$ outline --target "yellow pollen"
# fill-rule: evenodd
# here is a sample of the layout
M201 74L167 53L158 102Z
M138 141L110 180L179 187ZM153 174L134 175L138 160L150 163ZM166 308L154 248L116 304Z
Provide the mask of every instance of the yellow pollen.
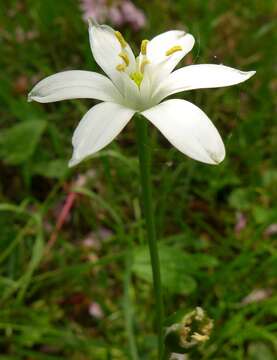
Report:
M126 67L126 65L124 64L119 64L116 66L116 70L120 71L121 72L125 71Z
M127 46L127 42L125 40L123 36L119 31L115 31L115 35L120 44L123 49Z
M146 65L150 63L151 62L147 59L144 59L141 64L140 67L141 73L143 73Z
M128 66L130 62L129 59L128 54L125 52L121 52L119 55L119 57L123 59L123 60L126 65L127 66Z
M137 71L138 72L134 72L130 74L130 78L135 82L138 87L140 87L141 83L143 79L143 74L141 72Z
M175 52L182 51L182 47L179 45L175 45L177 46L174 46L168 50L166 51L165 55L168 56L169 56L175 53Z
M150 41L146 40L143 40L141 43L141 53L142 55L146 55L148 42Z

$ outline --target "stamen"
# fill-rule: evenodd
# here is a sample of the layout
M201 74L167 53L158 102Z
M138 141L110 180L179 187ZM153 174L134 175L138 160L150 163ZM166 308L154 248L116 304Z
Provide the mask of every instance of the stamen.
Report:
M145 66L151 62L147 59L144 59L141 63L140 67L141 73L144 73Z
M175 52L182 51L182 47L179 45L175 45L177 46L174 46L168 50L166 51L165 55L168 56L169 56L175 53Z
M125 71L126 67L126 65L124 64L119 64L116 66L116 70L120 71L121 72Z
M119 57L123 59L123 60L127 67L129 65L130 61L127 53L125 52L121 52L119 55Z
M123 50L127 45L127 42L125 40L123 36L119 31L115 31L115 35L120 44Z
M146 55L147 50L147 46L149 41L145 39L145 41L144 39L141 43L141 53L142 55Z

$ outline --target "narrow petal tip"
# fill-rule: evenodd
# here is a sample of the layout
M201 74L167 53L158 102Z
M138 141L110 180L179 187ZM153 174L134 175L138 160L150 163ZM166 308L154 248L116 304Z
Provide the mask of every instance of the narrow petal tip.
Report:
M256 74L256 71L245 71L237 70L241 76L240 82L244 82L246 81Z
M98 26L99 26L99 24L94 17L88 17L88 21L87 19L89 26L89 27Z
M81 160L79 160L73 156L68 163L68 167L71 168L77 165L80 161Z
M256 73L256 71L248 71L248 79L255 75Z
M33 100L33 98L31 92L30 92L27 97L27 102L32 102Z
M209 155L212 161L211 163L214 165L218 165L224 160L225 156L225 150L223 147L223 150L219 153L209 153Z
M224 144L220 136L219 138L218 136L217 140L214 145L215 145L213 149L205 147L205 150L207 154L210 159L210 164L213 165L219 165L225 158L226 153Z

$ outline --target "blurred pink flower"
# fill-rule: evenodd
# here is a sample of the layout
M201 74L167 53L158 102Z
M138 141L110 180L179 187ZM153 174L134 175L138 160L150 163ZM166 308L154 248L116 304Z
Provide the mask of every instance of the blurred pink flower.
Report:
M136 31L144 27L146 23L146 19L144 13L135 6L131 1L127 0L123 0L121 6L121 10L126 23L129 23L135 31Z
M247 219L245 215L246 214L240 213L242 212L238 212L237 211L236 216L235 233L238 234L246 227L247 223Z
M96 302L92 302L89 306L88 311L91 316L97 319L99 319L103 318L104 314L102 309L100 305L97 303Z
M255 289L243 299L241 303L245 305L262 301L268 298L272 295L272 289Z
M104 22L107 17L107 9L106 0L80 0L80 7L83 14L83 19L86 21L91 17L96 19L99 22Z
M114 25L118 26L122 26L124 23L124 18L120 9L118 6L113 6L109 8L108 16L107 17Z
M145 26L146 22L146 18L143 12L139 9L129 0L110 1L104 0L80 0L80 7L83 14L83 18L86 22L90 16L100 23L102 23L108 20L114 25L119 27L127 24L131 26L133 30L137 31Z

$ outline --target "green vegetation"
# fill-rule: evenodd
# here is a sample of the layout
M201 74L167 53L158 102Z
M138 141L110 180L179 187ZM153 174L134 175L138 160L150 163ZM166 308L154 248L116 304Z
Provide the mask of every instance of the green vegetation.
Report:
M156 337L153 331L154 303L151 282L151 271L139 201L139 173L134 123L130 123L117 140L90 160L73 169L66 168L71 154L71 136L79 120L94 102L85 99L48 104L27 103L27 93L37 81L48 75L67 69L99 70L92 58L88 43L87 26L82 20L77 0L12 0L0 2L0 126L0 360L32 359L36 360L133 359L155 359ZM277 358L276 330L277 300L275 291L277 271L276 237L277 209L277 125L274 119L277 86L275 61L277 37L275 1L179 0L140 0L135 4L145 11L148 21L148 26L136 34L128 28L120 29L133 46L139 46L140 40L172 28L186 28L196 37L197 43L192 53L185 58L184 63L220 63L244 70L256 70L257 74L248 82L231 88L191 91L177 96L191 101L203 109L217 126L226 144L227 158L220 166L208 166L187 158L170 146L154 127L150 128L153 153L154 201L160 251L166 315L170 316L176 311L201 306L214 321L214 328L209 341L191 352L190 359L235 360L272 360ZM60 219L66 209L67 217Z

